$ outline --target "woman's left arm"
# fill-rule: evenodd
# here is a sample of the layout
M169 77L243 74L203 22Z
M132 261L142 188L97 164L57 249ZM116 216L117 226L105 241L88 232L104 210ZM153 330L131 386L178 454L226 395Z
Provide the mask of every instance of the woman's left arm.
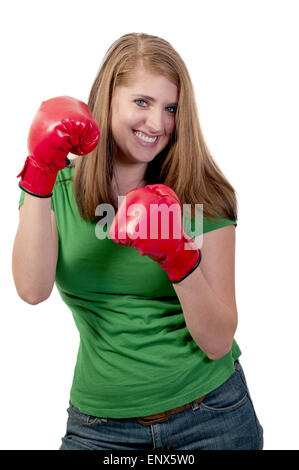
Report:
M187 327L194 340L210 359L215 360L219 359L230 351L237 326L238 316L235 294L235 226L231 225L208 232L203 235L203 243L201 249L202 259L198 267L185 279L179 283L174 283L173 286L181 303Z

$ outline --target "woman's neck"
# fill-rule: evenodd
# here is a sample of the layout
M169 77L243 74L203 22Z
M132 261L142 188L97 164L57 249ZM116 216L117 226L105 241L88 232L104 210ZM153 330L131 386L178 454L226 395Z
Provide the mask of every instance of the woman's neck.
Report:
M147 164L141 164L119 165L119 164L114 167L114 171L111 184L113 193L116 197L125 195L128 192L133 189L147 185L146 184L145 175Z

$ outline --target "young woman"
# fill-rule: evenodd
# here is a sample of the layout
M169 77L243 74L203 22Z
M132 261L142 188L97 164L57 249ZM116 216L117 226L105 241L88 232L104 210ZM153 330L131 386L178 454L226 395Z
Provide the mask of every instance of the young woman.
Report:
M263 449L263 430L256 415L239 359L241 351L234 338L237 322L234 275L237 208L235 192L209 153L200 128L192 84L183 60L168 42L156 36L135 33L124 35L112 44L105 56L91 90L88 106L69 97L61 97L44 102L31 128L28 141L30 154L21 173L20 220L13 251L13 273L18 294L27 302L35 304L48 298L55 282L62 299L71 310L80 334L80 343L71 391L66 434L62 439L61 449L135 450L148 449ZM146 209L145 221L154 226L149 210L151 205L191 205L190 229L182 228L183 217L173 214L172 229L179 228L180 237L165 239L139 236L140 214L132 209L136 203ZM203 224L195 225L197 203L203 208ZM68 152L87 156L79 156L69 164ZM106 218L111 207L115 214ZM98 141L97 125L101 135Z

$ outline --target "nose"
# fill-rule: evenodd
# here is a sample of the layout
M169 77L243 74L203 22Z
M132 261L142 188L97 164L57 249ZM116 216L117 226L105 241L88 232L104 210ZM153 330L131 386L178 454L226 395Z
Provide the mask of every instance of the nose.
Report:
M147 124L148 132L152 134L156 134L159 135L163 134L164 129L163 110L161 111L158 107L156 108L153 107L148 113L146 124Z

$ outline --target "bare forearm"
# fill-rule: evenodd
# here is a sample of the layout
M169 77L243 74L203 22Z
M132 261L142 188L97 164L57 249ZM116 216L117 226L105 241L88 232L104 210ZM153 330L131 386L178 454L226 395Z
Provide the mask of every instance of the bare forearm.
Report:
M186 324L189 331L194 340L210 359L218 359L228 352L231 348L235 331L237 327L237 312L226 305L217 297L203 275L200 266L185 279L178 284L172 284L175 290L182 306Z
M36 303L49 295L54 283L55 278L57 254L56 253L51 221L51 202L50 198L37 198L26 193L19 224L16 235L13 248L12 264L12 268L14 280L17 291L22 299L31 303Z

